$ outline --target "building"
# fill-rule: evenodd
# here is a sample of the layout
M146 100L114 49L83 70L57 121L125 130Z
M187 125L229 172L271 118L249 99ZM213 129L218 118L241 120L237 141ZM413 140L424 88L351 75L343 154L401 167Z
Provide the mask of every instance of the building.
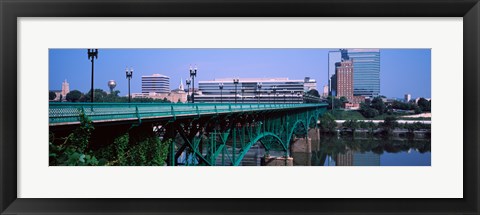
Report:
M316 80L314 79L309 78L311 77L305 77L304 80L304 91L307 92L311 90L315 90L317 89L316 84Z
M288 103L303 103L303 96L305 87L304 80L290 80L287 78L240 78L237 85L234 84L234 78L223 78L221 79L215 79L211 81L199 81L198 84L200 93L195 95L195 102L217 102L234 103L235 101L238 103ZM219 85L223 85L223 89L220 89Z
M336 78L336 97L338 98L342 97L346 97L349 102L353 101L353 73L354 69L353 66L353 62L349 60L342 60L342 62L340 62L336 63L336 72L335 70Z
M328 61L329 59L328 77L330 81L333 78L335 69L335 64L344 60L351 60L355 69L353 77L353 91L354 96L373 97L380 95L380 53L379 49L339 49L341 50L330 51ZM332 86L332 82L330 82L330 92L334 93L335 96L335 90Z
M405 94L404 99L405 102L407 103L411 101L411 94Z
M379 49L348 49L347 52L348 58L352 60L355 71L353 78L354 88L354 96L364 96L375 97L380 95L380 53Z
M187 94L185 90L182 81L182 79L178 88L174 90L166 92L156 93L158 92L140 93L134 93L132 94L132 98L143 98L162 99L166 99L174 103L180 102L183 103L187 102ZM142 90L143 88L143 81L142 83Z
M170 83L169 85L170 78L167 76L159 74L152 74L154 75L146 76L142 76L142 94L153 94L151 93L158 94L166 94L170 93Z
M69 84L66 79L65 80L62 84L62 91L61 89L62 100L65 100L66 99L66 95L70 92L69 88Z
M325 98L329 97L328 96L329 90L329 85L327 84L328 85L324 85L323 90L323 94L321 95Z

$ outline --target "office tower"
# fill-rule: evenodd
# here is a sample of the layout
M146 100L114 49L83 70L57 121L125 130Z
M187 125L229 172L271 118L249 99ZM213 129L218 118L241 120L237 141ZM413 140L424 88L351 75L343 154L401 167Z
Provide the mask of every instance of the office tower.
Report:
M169 93L170 91L170 87L169 80L171 79L167 76L159 74L152 74L154 75L146 76L142 76L142 92L143 94L156 93Z
M342 60L342 62L336 63L336 91L337 93L336 98L345 97L351 102L353 101L353 80L354 72L355 68L353 66L353 62L349 60Z
M353 61L354 72L353 79L353 92L354 96L362 96L375 97L380 94L380 53L379 49L347 49L349 59Z
M329 60L328 77L329 79L333 78L335 70L335 64L344 60L351 60L355 69L353 77L353 92L354 96L377 97L380 93L380 53L379 49L339 49L341 50L329 51ZM335 94L335 90L333 87L333 82L330 82L330 93L333 89L333 93Z

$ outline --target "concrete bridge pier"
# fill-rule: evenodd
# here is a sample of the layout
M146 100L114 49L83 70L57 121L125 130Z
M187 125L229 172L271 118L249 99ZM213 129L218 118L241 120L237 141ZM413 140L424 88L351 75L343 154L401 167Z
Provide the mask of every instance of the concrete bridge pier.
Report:
M293 165L304 166L310 166L312 165L311 160L312 162L312 151L318 151L320 146L318 143L320 139L320 130L316 128L312 128L314 129L309 129L305 138L296 138L291 146L291 152L292 156L294 159ZM311 148L314 147L316 148Z

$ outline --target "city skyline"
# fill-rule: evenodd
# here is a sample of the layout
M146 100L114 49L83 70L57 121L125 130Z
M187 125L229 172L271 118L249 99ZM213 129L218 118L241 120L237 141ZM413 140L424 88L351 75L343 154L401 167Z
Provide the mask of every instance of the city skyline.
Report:
M291 79L302 79L309 77L317 81L317 90L322 93L323 86L327 84L328 62L328 52L336 49L99 49L98 58L95 62L95 79L94 87L109 91L107 82L114 79L117 83L115 90L120 90L120 95L125 96L128 92L125 71L126 67L132 67L134 71L131 81L131 93L141 93L141 76L160 74L170 77L171 90L177 88L181 80L185 81L189 76L188 72L190 65L198 67L198 74L195 80L195 86L198 86L198 81L206 81L221 78L239 77L244 78L270 78L285 77ZM381 94L388 97L401 98L407 93L415 97L431 97L431 49L381 49L380 66ZM58 90L65 79L70 83L70 90L79 90L86 93L90 90L91 64L87 57L87 49L49 49L49 90Z

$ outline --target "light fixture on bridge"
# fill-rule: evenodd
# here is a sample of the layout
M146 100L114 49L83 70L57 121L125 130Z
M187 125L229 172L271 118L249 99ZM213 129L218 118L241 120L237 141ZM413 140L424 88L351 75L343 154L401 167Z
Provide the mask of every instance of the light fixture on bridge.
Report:
M239 82L239 79L238 78L234 78L233 81L233 82L235 86L235 103L237 103L237 86Z
M191 79L186 79L187 91L187 104L190 100L190 89Z
M261 91L260 93L262 86L262 82L259 82L257 85L258 90L257 93L257 100L258 98L257 103L261 102L260 101L260 99Z
M130 68L130 71L127 66L125 73L126 71L126 77L128 80L128 101L130 104L131 100L130 87L130 81L133 75L133 68Z
M196 77L197 73L197 68L196 64L194 68L192 68L191 64L190 66L190 76L192 80L192 92L191 99L193 104L194 102L195 89L194 86L194 78Z
M223 89L224 85L223 82L221 83L219 83L219 87L221 95L221 100L220 100L222 104L223 102Z
M93 104L94 100L94 59L98 59L98 49L88 49L87 54L88 52L88 59L91 60L92 65L91 72L92 70L91 77L91 101Z

